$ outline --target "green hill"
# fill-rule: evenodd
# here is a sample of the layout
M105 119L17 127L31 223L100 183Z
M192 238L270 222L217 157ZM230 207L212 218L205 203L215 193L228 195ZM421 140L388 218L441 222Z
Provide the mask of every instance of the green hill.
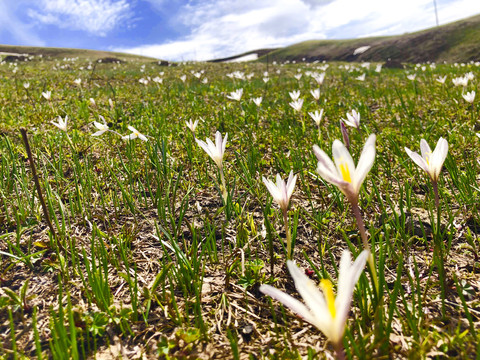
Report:
M430 61L441 62L467 62L471 60L480 60L480 14L472 17L437 27L417 32L395 36L377 37L342 40L311 40L274 50L259 58L259 61L300 61L304 60L309 61L379 61L383 62L389 60L414 63ZM364 54L353 55L354 50L363 46L371 46Z
M147 62L158 61L158 59L142 56L123 53L105 51L81 49L62 48L44 47L17 46L11 45L0 45L0 58L4 58L10 55L12 57L20 55L41 55L46 58L58 59L67 58L73 58L88 59L94 61L101 59L109 59L111 60L116 59L122 61L134 61Z

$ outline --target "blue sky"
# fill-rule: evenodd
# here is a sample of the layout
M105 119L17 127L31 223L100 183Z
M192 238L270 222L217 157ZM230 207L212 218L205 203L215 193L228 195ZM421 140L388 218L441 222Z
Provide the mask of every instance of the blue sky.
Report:
M233 55L260 48L284 46L306 40L352 38L380 35L395 35L435 26L434 0L0 0L0 44L80 48L121 51L145 55L168 60L205 60ZM480 0L436 0L439 22L443 24L480 13Z

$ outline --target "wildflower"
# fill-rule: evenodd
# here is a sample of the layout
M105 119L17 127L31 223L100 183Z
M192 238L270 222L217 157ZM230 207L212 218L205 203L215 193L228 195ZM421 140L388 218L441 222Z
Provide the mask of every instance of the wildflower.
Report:
M318 87L317 89L311 90L310 91L311 94L314 99L318 101L320 97L320 90Z
M295 111L300 112L302 108L303 104L303 99L299 99L294 101L289 103L289 104Z
M222 135L218 130L215 137L215 144L207 137L206 142L196 139L197 144L207 153L216 164L219 169L221 180L221 186L222 196L225 203L226 203L228 195L225 179L223 171L223 159L228 136L228 133L226 133L225 137L222 141Z
M206 142L196 139L196 141L201 148L207 153L216 164L219 169L222 169L223 167L222 163L228 136L228 133L226 134L224 139L222 141L222 134L217 130L215 138L215 144L207 137Z
M23 85L24 88L27 89L30 87L30 83L28 82L24 82Z
M253 98L252 100L256 105L258 108L261 104L263 99L262 97L257 97L259 98Z
M357 203L359 194L360 188L366 176L372 167L375 159L375 147L376 135L370 135L365 144L356 168L349 152L343 143L336 139L332 145L332 153L334 162L329 158L327 154L316 145L314 145L313 150L318 160L317 171L322 178L338 187L345 195L351 203Z
M461 86L466 87L468 84L468 77L456 77L458 78L453 78L452 81L455 86Z
M360 125L360 113L355 110L352 110L350 114L348 111L346 115L348 120L342 119L344 123L352 127L359 129Z
M99 115L100 119L103 120L103 123L102 123L95 121L93 122L95 127L100 130L91 135L94 136L99 136L103 134L104 132L109 131L109 128L103 116Z
M299 99L300 95L300 91L298 90L299 91L295 91L289 92L290 98L291 96L292 101L297 101Z
M185 75L181 75L180 78L181 81L184 82L186 81L187 76Z
M364 72L363 74L357 77L356 76L356 80L360 81L364 81L366 77L366 75Z
M382 69L382 64L377 64L375 70L375 72L380 73Z
M78 78L74 80L74 83L79 86L81 85L82 79L80 78Z
M303 74L300 73L295 75L294 76L296 80L300 80L301 79Z
M416 76L416 74L409 74L408 76L407 74L407 79L413 81L415 80Z
M51 91L47 90L49 91L43 92L42 91L42 95L46 100L50 100L51 98Z
M314 113L310 112L308 113L312 119L313 119L317 126L320 126L320 123L322 119L324 110L322 109L321 108L320 113L317 109Z
M243 94L243 88L241 88L234 91L229 94L231 95L227 95L227 98L232 99L230 100L240 101Z
M281 178L280 174L277 174L276 179L276 184L262 176L262 180L266 186L273 198L275 202L279 205L283 212L287 211L290 199L292 195L297 179L297 175L293 176L293 171L291 171L288 178L287 183Z
M475 91L470 91L472 92L468 92L464 94L462 94L462 96L467 102L472 103L474 102L475 96L476 95Z
M440 84L444 84L446 80L447 76L445 75L446 76L436 78L436 81L440 83Z
M128 135L124 136L122 136L122 139L127 140L132 140L136 138L139 138L144 141L148 141L147 137L146 136L142 134L132 126L129 125L128 128L132 133Z
M89 98L89 103L90 101L91 106L96 107L96 103L94 98Z
M67 129L67 126L68 116L65 116L65 117L64 121L61 116L58 116L58 123L56 123L52 120L51 119L51 123L57 127L61 130L65 131L66 133Z
M435 150L432 152L427 142L423 138L420 142L421 156L416 152L411 151L409 148L405 147L405 150L410 158L421 168L426 171L430 178L435 184L438 180L442 167L447 155L448 151L448 144L446 140L441 137L438 141Z
M310 278L303 273L291 260L287 261L287 266L295 284L297 290L305 301L305 305L293 297L269 285L264 284L260 286L260 291L280 302L302 318L316 327L325 334L328 339L333 343L338 355L338 351L343 351L342 344L342 339L344 334L347 318L350 310L353 293L357 282L364 269L368 257L370 253L368 250L363 250L352 265L351 259L351 255L348 250L344 250L341 257L339 268L337 291L337 296L334 295L332 283L327 279L320 280L320 291Z
M198 122L198 118L194 123L191 119L188 121L186 121L187 128L188 127L191 131L195 136L195 131L199 121Z
M263 81L265 84L268 83L269 79L269 77L263 77Z
M162 78L158 76L157 76L151 80L156 83L161 84L163 83L163 78Z

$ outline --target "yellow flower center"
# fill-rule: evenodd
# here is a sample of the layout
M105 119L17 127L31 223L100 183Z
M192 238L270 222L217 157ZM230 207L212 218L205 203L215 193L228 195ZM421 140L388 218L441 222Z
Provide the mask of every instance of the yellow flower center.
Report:
M351 183L351 178L350 171L346 162L344 162L339 165L343 180L347 182Z
M322 279L320 282L320 287L324 294L327 305L328 308L333 319L336 315L335 301L335 297L333 291L333 287L331 281L327 279Z
M429 164L429 160L431 153L432 152L427 153L425 156L425 160L428 166L431 164Z

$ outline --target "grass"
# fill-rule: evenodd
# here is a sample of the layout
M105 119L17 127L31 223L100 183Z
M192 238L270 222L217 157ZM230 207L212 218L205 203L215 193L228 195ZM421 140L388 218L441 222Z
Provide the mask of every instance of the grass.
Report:
M270 284L301 299L285 266L286 250L283 215L262 182L262 175L272 180L278 172L284 180L291 169L298 177L287 215L291 232L294 262L317 283L326 278L336 284L340 254L348 248L355 258L363 248L350 205L341 192L318 176L312 146L316 143L330 155L333 140L342 138L338 121L354 108L361 114L360 130L349 128L350 150L356 162L369 133L377 134L375 162L362 187L359 202L378 274L378 292L372 288L371 273L366 267L355 290L343 342L347 358L470 358L479 353L479 251L480 215L478 107L463 100L461 92L475 90L479 69L474 64L415 67L416 80L407 80L405 71L338 63L269 65L268 82L263 81L266 64L191 64L162 68L140 62L101 64L89 69L89 60L49 60L36 57L28 62L0 65L0 319L0 355L5 358L121 358L206 359L213 358L254 359L324 358L335 351L322 333L258 290L261 284ZM448 140L449 150L438 184L441 210L439 219L428 176L409 159L403 147L418 151L421 137L433 146L441 136ZM229 134L223 164L228 195L223 198L217 166L196 143L184 121L200 119L195 135L197 139L213 138L216 131ZM41 190L53 229L49 229L32 176L31 165L19 132L26 127ZM125 140L112 131L92 138L101 114L111 130L125 136L130 125L149 138ZM300 90L304 103L301 114L290 107L288 91ZM471 71L475 76L465 90L452 85L452 78ZM307 112L324 109L320 132ZM235 69L253 75L250 80L227 77ZM67 131L62 131L50 121L68 116ZM226 94L243 87L241 101L228 100ZM319 86L310 74L325 71L325 82ZM321 98L316 102L308 91L320 86ZM263 96L259 108L250 99ZM49 89L53 93L48 101L41 94ZM447 74L445 85L434 79ZM441 249L443 263L433 257ZM366 72L365 82L354 79Z

